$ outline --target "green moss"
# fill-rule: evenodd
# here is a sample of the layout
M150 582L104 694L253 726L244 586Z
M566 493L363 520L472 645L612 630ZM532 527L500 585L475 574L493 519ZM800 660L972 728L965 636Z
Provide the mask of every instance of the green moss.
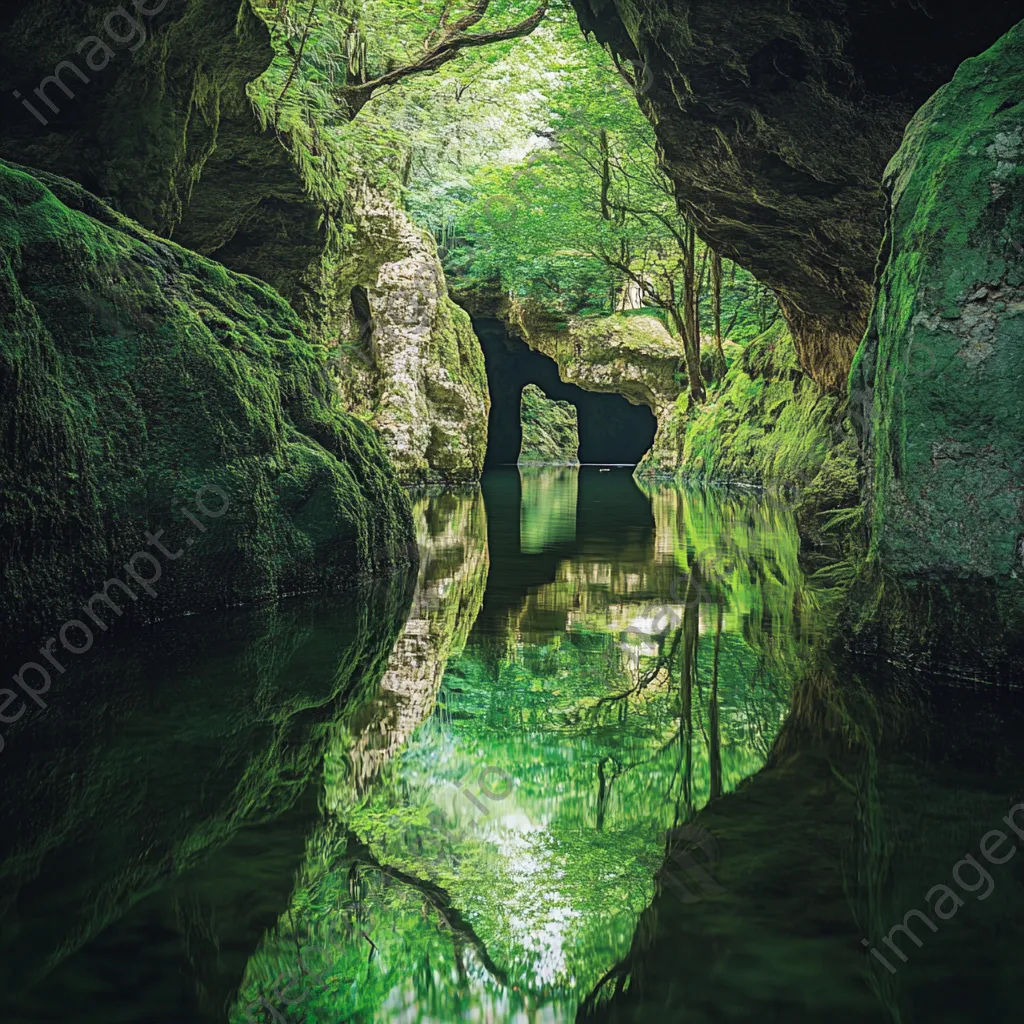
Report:
M168 547L195 530L171 505L172 498L191 509L197 489L210 484L226 491L230 504L181 562L166 565L156 598L129 609L145 618L339 584L407 558L413 532L409 508L374 432L340 411L324 373L322 356L304 340L296 315L272 289L146 233L70 181L0 163L0 272L3 292L0 385L4 437L0 523L6 579L1 616L8 635L56 625L146 545L145 530L168 529Z
M693 411L687 394L680 395L659 436L659 443L639 470L645 474L671 473L708 480L735 481L785 488L808 484L817 474L833 444L832 432L841 404L800 371L790 334L781 320L745 348L731 367L720 390L712 393L707 405Z
M537 385L529 384L523 389L521 403L522 441L519 459L519 465L540 464L579 465L578 453L579 445L578 418L576 408L570 402L551 400Z
M872 552L887 567L901 573L978 573L1011 581L1024 567L1019 543L1024 532L1024 510L1020 498L1024 440L1020 427L1021 353L1024 349L1024 260L1017 248L1024 235L1024 25L1019 25L988 51L964 63L954 78L918 112L887 172L890 207L876 306L851 376L851 391L862 436L870 453Z

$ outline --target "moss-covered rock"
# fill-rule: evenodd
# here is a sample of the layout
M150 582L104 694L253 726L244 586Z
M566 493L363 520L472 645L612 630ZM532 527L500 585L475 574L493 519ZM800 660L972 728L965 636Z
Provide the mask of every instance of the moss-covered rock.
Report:
M164 564L155 597L128 604L128 612L147 619L200 608L329 586L413 558L410 508L374 432L339 409L317 351L305 341L295 313L272 289L149 234L67 180L0 163L0 383L3 450L0 456L0 542L5 575L0 621L7 636L56 626L112 576L125 579L125 563L135 552L153 550L146 533L167 527L169 548L196 541L186 560ZM201 498L216 516L200 533L171 502L191 510Z
M579 437L577 410L571 403L549 399L538 386L530 384L523 389L521 400L522 444L518 461L520 465L544 464L578 466Z
M1024 437L1020 388L1024 341L1024 24L1020 24L984 54L963 64L953 79L918 112L886 174L890 208L875 309L851 376L851 391L868 457L872 552L886 569L903 574L973 574L1010 583L1020 598L1024 584Z
M890 0L831 0L826 4L746 0L573 0L582 26L639 68L637 93L641 106L656 128L666 168L703 238L777 291L791 325L802 367L827 389L840 394L872 303L872 281L884 216L881 176L912 114L937 88L949 80L960 63L990 45L1020 18L1020 8L1004 2L979 3L967 11L960 0L895 3Z
M332 350L331 365L345 408L377 428L401 477L408 482L453 482L479 479L486 453L489 400L483 353L467 313L451 300L434 242L387 196L363 186L353 204L354 237L336 273L338 337Z
M653 315L621 314L597 317L572 317L565 321L555 320L532 302L513 299L503 301L499 316L533 349L549 356L558 364L560 377L588 391L620 394L635 405L646 405L657 417L662 409L670 406L685 385L685 377L680 377L679 369L683 358L682 344L674 338L660 320Z
M302 311L318 304L316 270L328 241L323 202L311 194L293 153L281 143L290 139L259 123L249 91L275 58L268 28L248 0L151 0L143 5L152 15L130 9L138 29L115 13L116 6L101 2L61 3L56 0L16 0L0 13L0 152L5 158L67 176L149 229L238 270L267 280ZM34 89L66 61L60 76L72 96L53 83L43 87L57 111L35 96ZM32 103L45 125L14 96L15 89ZM78 50L86 38L100 42Z
M858 503L855 453L851 441L844 441L841 426L842 402L822 389L801 370L788 328L781 320L737 354L720 388L711 392L707 404L693 408L687 394L680 395L659 430L657 443L637 472L644 475L672 475L718 481L735 481L786 490L808 487L830 459L829 487L831 507Z

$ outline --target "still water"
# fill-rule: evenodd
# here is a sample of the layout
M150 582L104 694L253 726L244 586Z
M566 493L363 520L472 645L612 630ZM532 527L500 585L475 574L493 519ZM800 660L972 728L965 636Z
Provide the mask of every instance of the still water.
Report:
M3 762L0 970L4 1022L156 1022L739 1021L967 1021L1018 1017L1024 870L1024 816L1019 701L1013 691L914 678L843 653L841 573L803 553L788 508L753 492L636 485L628 469L490 470L479 490L416 497L421 561L418 574L341 597L321 597L162 626L113 643L69 674L45 713L9 735Z

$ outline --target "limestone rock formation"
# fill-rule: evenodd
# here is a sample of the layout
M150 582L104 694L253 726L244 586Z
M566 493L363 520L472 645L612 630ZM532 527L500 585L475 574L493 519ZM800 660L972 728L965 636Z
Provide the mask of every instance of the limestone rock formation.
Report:
M134 15L138 30L116 17L104 28L116 6L98 3L65 4L50 0L15 0L0 11L0 156L69 177L143 226L235 269L265 279L302 311L315 302L313 269L328 243L322 222L323 204L313 200L294 159L273 130L261 130L248 89L274 59L268 29L247 0L150 0ZM115 53L101 69L88 68L81 41L97 38ZM42 85L55 110L34 95L34 91L64 61L59 80L67 86ZM14 96L15 90L28 99L46 125Z
M619 394L635 405L646 405L658 420L658 433L654 442L655 449L659 448L662 429L685 386L685 377L678 372L683 360L682 346L655 316L623 314L592 318L574 317L565 322L555 322L535 305L504 299L498 309L499 315L531 348L547 355L557 363L561 380L577 385L587 391Z
M410 503L395 481L382 445L369 428L343 412L294 312L271 288L151 235L66 179L0 163L0 204L3 210L0 271L2 432L0 557L5 573L0 622L8 639L39 629L53 630L111 577L125 578L125 563L137 552L152 549L146 531L168 530L163 543L173 549L185 536L196 543L188 557L165 565L154 596L127 603L127 614L150 620L175 613L330 586L414 557ZM171 502L192 510L201 487L222 490L228 507L211 490L207 499L217 518L199 532Z
M377 428L403 480L460 481L477 479L482 470L486 444L489 403L483 353L467 314L451 300L433 240L386 196L365 187L354 204L355 240L340 271L340 292L349 295L350 309L341 311L342 337L333 351L332 366L345 407Z
M152 231L270 284L289 300L315 338L370 341L349 312L351 288L365 288L375 326L373 365L344 383L347 407L380 429L404 479L457 480L480 476L488 415L482 356L466 316L449 301L434 246L394 202L359 183L359 173L332 166L328 154L311 155L286 127L261 128L267 98L258 81L274 59L268 28L246 0L240 6L221 0L165 0L153 16L140 15L129 61L121 56L101 71L90 72L69 100L52 84L46 94L61 100L57 114L37 100L47 126L12 98L14 89L34 100L31 86L45 78L109 13L98 8L16 3L0 14L0 83L6 105L0 135L3 155L71 177ZM75 71L68 65L60 80L79 84ZM360 364L337 362L338 370L359 370Z
M579 438L577 410L570 402L552 400L536 385L530 384L523 389L521 401L522 443L519 459L519 465L555 465L578 466Z
M973 5L967 18L962 4L953 0L834 0L825 5L807 0L688 0L573 0L583 28L636 64L639 101L655 127L682 204L694 215L702 237L778 292L790 322L802 366L825 388L841 392L871 305L873 272L885 215L880 178L911 116L936 88L949 81L958 65L992 43L1021 17L1019 5L992 0Z
M1019 592L1024 583L1024 437L1021 427L1021 381L1024 346L1024 22L985 53L969 61L917 114L888 170L889 215L876 306L850 381L869 465L869 497L874 549L883 565L898 573L971 573L1008 583Z

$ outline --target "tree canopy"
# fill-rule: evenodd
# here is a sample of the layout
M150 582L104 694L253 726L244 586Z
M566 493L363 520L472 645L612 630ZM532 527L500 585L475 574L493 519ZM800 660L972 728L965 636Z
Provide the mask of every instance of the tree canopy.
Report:
M488 287L532 299L559 315L596 315L645 309L658 315L682 342L691 398L704 399L704 378L719 379L725 372L724 340L744 341L767 328L779 314L773 296L745 272L706 247L677 202L672 183L662 170L653 129L640 110L635 93L647 85L644 69L622 65L601 47L585 39L564 0L429 0L348 0L331 7L288 0L264 11L279 55L253 100L269 122L289 129L312 183L328 197L331 181L343 183L335 197L343 206L345 186L357 177L391 193L437 239L449 278L457 287Z

